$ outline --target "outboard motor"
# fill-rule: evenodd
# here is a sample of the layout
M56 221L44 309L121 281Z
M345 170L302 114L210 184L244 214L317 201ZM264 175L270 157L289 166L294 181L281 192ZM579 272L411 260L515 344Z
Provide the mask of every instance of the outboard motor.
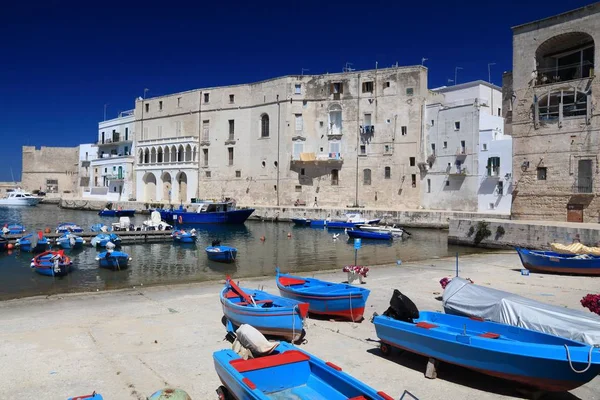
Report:
M383 315L397 320L413 323L413 320L419 318L419 311L415 304L406 296L402 294L399 290L395 289L392 297L390 301L390 305Z

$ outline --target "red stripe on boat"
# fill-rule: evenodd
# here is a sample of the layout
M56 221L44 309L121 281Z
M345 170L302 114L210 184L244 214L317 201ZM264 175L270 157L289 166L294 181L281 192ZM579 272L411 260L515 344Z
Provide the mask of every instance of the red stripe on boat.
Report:
M495 339L498 339L500 336L500 334L490 332L487 332L480 334L479 337Z
M256 389L256 385L250 380L247 378L243 378L242 381L244 383L252 390Z
M484 319L481 317L474 316L470 316L469 319L477 321L484 322Z
M307 354L297 350L289 350L279 354L246 360L242 359L237 359L230 361L230 365L236 369L240 373L283 365L311 360Z
M326 365L338 371L342 371L342 368L333 363L329 362L326 362Z
M376 393L383 398L385 400L394 400L393 398L384 392L383 391L380 391Z
M347 399L349 400L368 400L368 399L361 395L362 396L358 396L351 398Z
M246 302L250 303L252 302L251 297L247 294L238 286L228 277L227 278L227 283L231 288L234 291L240 295Z
M302 285L306 283L306 281L301 279L294 278L282 276L279 277L279 281L283 286L298 285Z
M434 324L433 324L423 321L416 323L416 327L427 329L437 328L439 326Z

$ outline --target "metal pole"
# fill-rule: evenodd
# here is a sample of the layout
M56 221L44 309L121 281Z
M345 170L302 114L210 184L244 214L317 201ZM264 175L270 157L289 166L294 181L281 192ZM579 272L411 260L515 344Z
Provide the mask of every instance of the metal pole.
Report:
M355 252L354 265L357 266L357 255L358 249L355 248Z
M276 99L277 99L278 113L277 139L277 192L276 190L277 196L277 206L281 205L280 204L280 107L279 94L277 94Z
M460 69L464 69L461 67L455 67L455 76L454 85L458 84L457 83L457 78L458 70Z
M459 271L458 256L458 252L456 252L456 277L460 276L459 275Z
M359 172L360 136L360 73L357 76L357 130L356 132L357 136L356 159L356 182L355 202L354 206L358 207L359 203L358 202L358 196Z
M495 63L488 63L488 82L491 83L491 66L497 64Z

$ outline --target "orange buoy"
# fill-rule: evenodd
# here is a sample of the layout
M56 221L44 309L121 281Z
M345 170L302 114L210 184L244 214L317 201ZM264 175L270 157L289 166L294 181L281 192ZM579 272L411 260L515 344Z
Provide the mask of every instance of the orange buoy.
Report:
M291 232L290 234L289 232L287 235L288 238L291 238L292 236Z
M14 248L14 244L10 243L7 244L7 249L10 250L12 250Z
M48 228L45 228L44 232L48 234L49 233L51 233L51 229L47 227Z
M260 239L261 241L265 241L265 236L261 236Z

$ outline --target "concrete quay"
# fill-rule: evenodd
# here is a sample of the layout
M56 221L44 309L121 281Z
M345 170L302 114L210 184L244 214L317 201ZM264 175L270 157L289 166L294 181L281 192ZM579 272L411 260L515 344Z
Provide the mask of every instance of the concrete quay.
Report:
M578 240L583 244L590 246L597 246L600 241L600 224L592 223L582 223L547 221L515 220L509 220L478 218L456 218L450 220L448 238L448 243L467 246L477 246L489 248L508 248L519 247L551 250L551 243L571 244L574 240ZM476 239L477 232L483 225L484 223L489 235L478 243Z
M0 399L65 399L70 396L90 393L95 390L109 400L144 399L158 389L168 386L184 389L195 400L216 399L215 389L221 384L213 367L212 352L231 346L224 340L225 330L221 322L222 312L218 296L222 281L155 287L137 287L117 291L36 297L0 302ZM321 358L332 362L369 385L398 399L405 389L421 400L452 399L478 400L524 398L512 384L455 366L440 364L436 381L424 378L426 359L412 354L395 352L389 359L379 353L374 327L368 320L374 311L381 313L386 309L394 287L399 289L413 300L421 310L442 310L440 278L454 275L455 263L453 257L372 268L365 284L371 291L366 312L367 320L357 323L310 319L308 325L307 342L301 347ZM509 291L538 300L580 310L579 300L586 294L598 291L599 278L534 274L523 276L519 274L520 261L513 251L464 256L460 260L461 276L471 278L475 283ZM547 394L543 400L600 400L600 377L569 393ZM265 290L276 292L274 276L246 280L240 283L249 287L264 286ZM340 269L314 274L320 278L341 282L347 277Z

